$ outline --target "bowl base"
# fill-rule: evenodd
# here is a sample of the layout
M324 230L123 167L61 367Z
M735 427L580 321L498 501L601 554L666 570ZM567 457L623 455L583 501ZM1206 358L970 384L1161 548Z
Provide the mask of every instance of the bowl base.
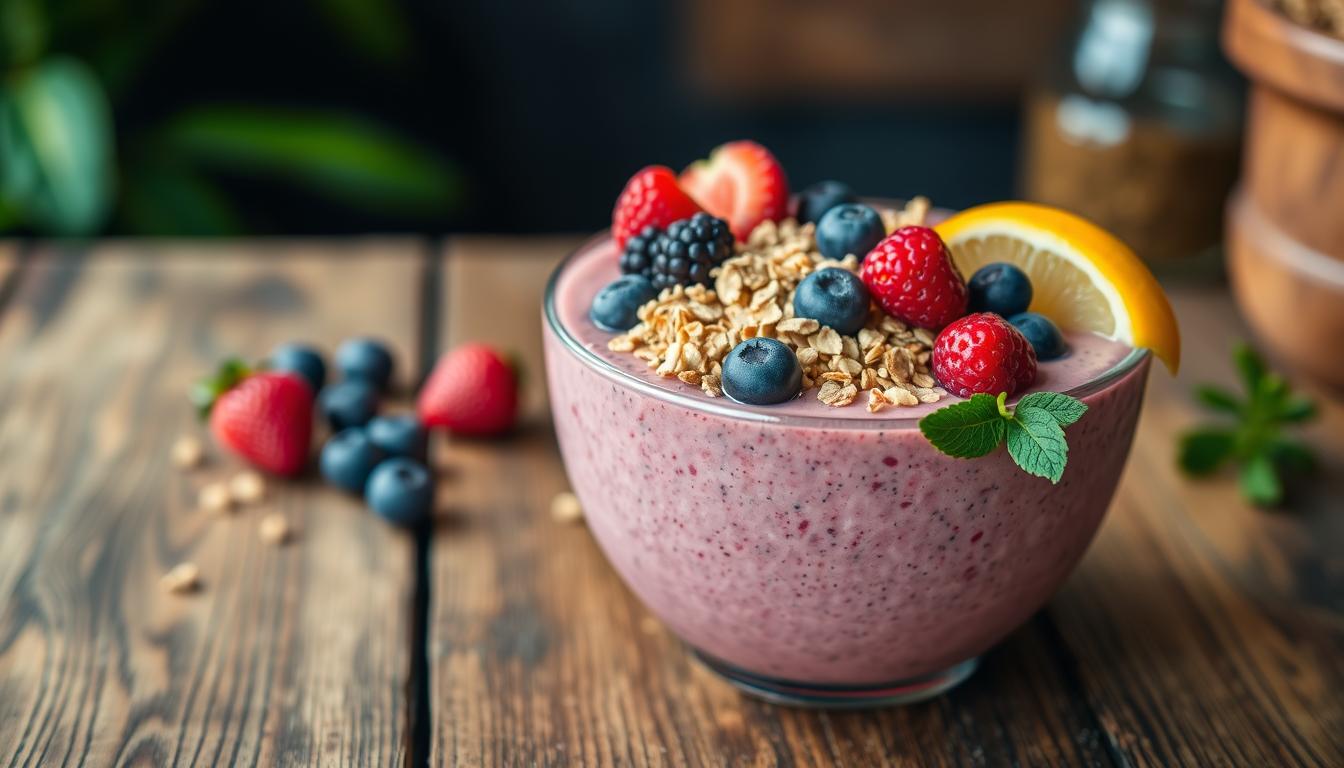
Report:
M978 668L979 658L973 657L943 670L919 677L870 685L834 685L795 682L757 675L693 649L696 657L707 667L747 694L781 705L825 709L860 709L911 704L935 697L955 687L969 677Z

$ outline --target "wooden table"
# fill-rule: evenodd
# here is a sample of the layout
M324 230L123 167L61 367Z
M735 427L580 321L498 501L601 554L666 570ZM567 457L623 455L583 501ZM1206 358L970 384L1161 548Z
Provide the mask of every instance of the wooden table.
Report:
M1325 455L1325 469L1288 514L1252 510L1239 501L1233 482L1186 483L1173 469L1174 436L1198 417L1186 400L1191 381L1227 378L1226 349L1243 332L1222 291L1178 291L1175 298L1187 343L1186 367L1178 380L1156 371L1120 495L1083 564L1049 606L992 653L971 681L936 701L900 709L840 714L777 708L742 696L701 667L623 587L582 526L555 522L549 500L567 484L545 416L537 307L544 277L574 239L477 239L439 243L397 240L0 246L0 766L107 764L718 765L1033 764L1344 765L1344 439L1344 410L1333 406L1309 433ZM238 468L216 452L205 469L175 470L168 449L178 435L200 433L183 398L189 383L227 353L261 356L281 339L309 339L328 348L355 332L383 336L396 348L406 389L424 375L435 351L467 339L487 339L520 351L528 364L526 425L508 441L440 444L440 508L433 532L418 537L383 525L350 499L311 480L270 484L265 508L288 516L300 534L285 548L260 541L257 508L223 517L195 509L198 488ZM199 564L204 584L192 595L167 594L158 579L181 560Z

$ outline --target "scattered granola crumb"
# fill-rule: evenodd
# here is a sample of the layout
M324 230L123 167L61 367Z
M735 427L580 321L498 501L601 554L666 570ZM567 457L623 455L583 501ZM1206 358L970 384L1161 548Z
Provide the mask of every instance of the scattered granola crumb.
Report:
M258 503L265 497L265 481L259 473L248 470L235 475L229 482L229 492L232 499L235 503L244 506Z
M206 485L200 489L198 496L198 504L200 508L206 511L218 513L228 512L232 509L233 500L228 486L221 482L214 482Z
M202 464L204 457L204 447L200 440L192 436L182 436L177 439L172 446L171 453L172 460L175 466L184 469L196 468Z
M200 574L199 569L194 563L184 562L175 566L161 577L161 583L168 592L175 594L184 594L196 591L200 586Z
M288 542L291 538L293 530L285 516L279 513L271 513L261 518L259 531L261 539L266 543L272 545L280 545Z
M570 492L563 492L557 494L553 499L551 505L551 515L557 522L570 523L583 519L583 511L577 496Z

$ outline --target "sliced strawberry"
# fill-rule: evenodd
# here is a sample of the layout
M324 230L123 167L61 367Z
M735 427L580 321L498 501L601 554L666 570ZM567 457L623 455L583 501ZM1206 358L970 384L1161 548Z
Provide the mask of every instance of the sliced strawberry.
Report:
M648 166L637 173L628 181L619 198L613 212L612 232L618 249L623 249L628 239L650 225L661 229L675 221L691 217L702 209L679 186L677 177L672 170L664 166Z
M680 184L700 206L715 216L727 220L738 240L745 240L756 226L766 220L780 220L787 215L789 191L787 179L781 165L769 151L755 142L743 140L727 143L713 150L709 158L692 164L680 175Z

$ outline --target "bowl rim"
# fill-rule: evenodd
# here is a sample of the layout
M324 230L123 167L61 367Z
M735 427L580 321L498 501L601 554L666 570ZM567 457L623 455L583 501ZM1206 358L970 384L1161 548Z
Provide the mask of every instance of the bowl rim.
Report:
M566 350L591 370L618 385L663 402L699 413L733 420L792 427L837 430L891 431L917 428L922 415L897 417L879 415L858 419L805 414L771 414L768 406L749 406L724 398L709 398L698 391L683 393L662 388L618 367L578 340L560 319L555 300L558 285L563 274L580 256L610 240L610 229L604 229L591 236L564 257L548 277L543 300L543 314L546 326ZM1081 399L1106 389L1138 368L1151 354L1147 349L1133 348L1126 356L1110 368L1078 386L1065 390L1064 394Z

